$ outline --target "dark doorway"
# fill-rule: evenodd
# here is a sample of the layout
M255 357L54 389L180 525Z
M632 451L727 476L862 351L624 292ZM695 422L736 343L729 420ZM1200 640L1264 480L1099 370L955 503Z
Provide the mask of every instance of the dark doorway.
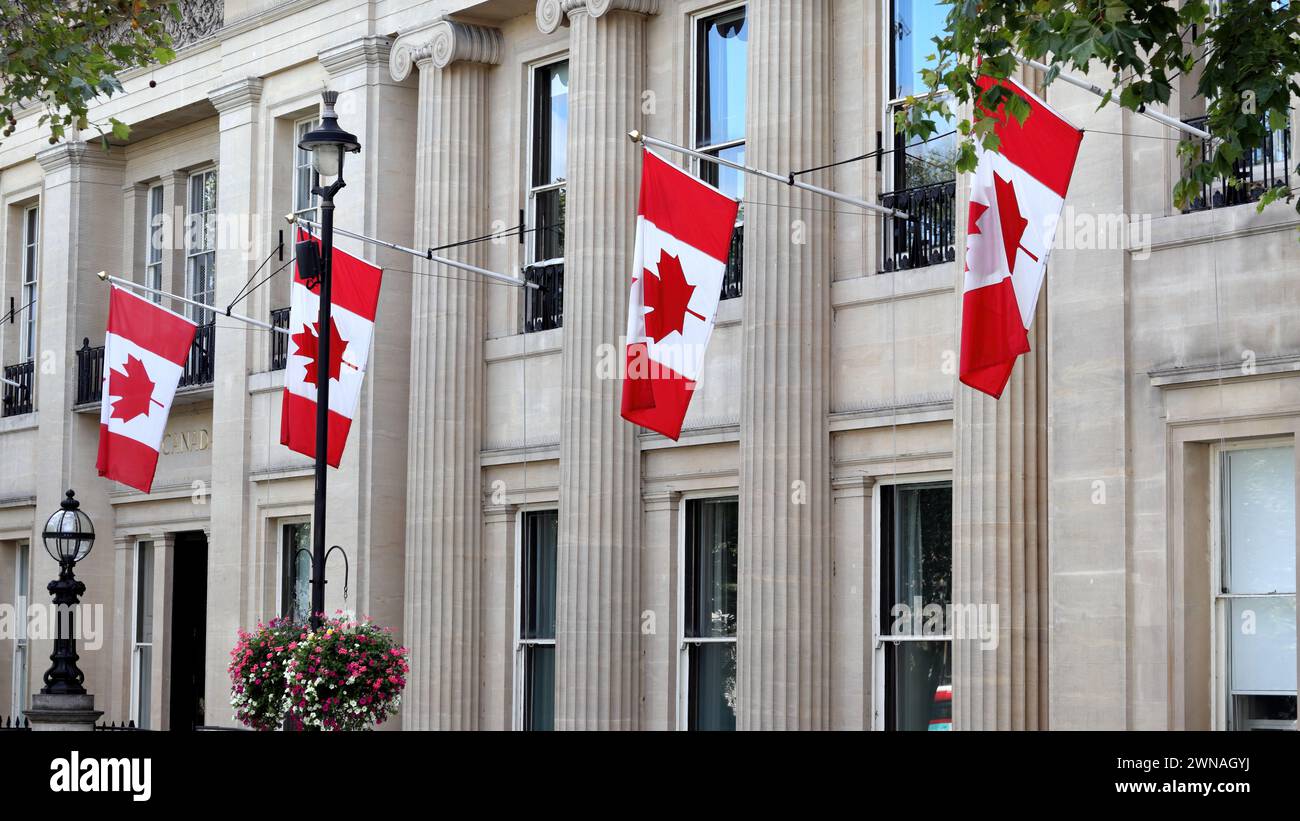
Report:
M175 540L171 590L172 610L171 615L170 730L188 731L204 724L204 678L207 582L207 539L202 532L179 533Z

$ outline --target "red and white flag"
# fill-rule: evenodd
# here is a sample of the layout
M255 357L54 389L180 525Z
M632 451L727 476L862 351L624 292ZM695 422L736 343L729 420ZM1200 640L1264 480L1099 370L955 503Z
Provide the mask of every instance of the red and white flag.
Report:
M156 469L161 441L175 393L197 330L195 323L156 304L112 285L104 354L100 435L97 462L98 475L121 482L146 493L150 492Z
M626 338L626 361L621 414L623 418L677 440L702 367L704 354L713 329L739 203L647 150L644 154Z
M1023 125L1002 110L998 112L995 132L1001 140L998 151L982 151L971 182L961 336L960 381L995 398L1001 396L1019 355L1029 352L1028 334L1044 277L1044 272L1083 134L1014 79L1002 84L1031 104L1031 113ZM980 88L988 89L996 80L981 76Z
M296 267L291 289L289 331L290 335L282 407L281 444L315 459L317 388L320 371L325 370L330 378L328 464L339 467L352 420L357 410L371 343L383 269L335 248L333 252L331 282L330 361L323 370L318 362L319 318L319 281L307 284ZM310 239L318 244L320 239L299 228L298 241Z

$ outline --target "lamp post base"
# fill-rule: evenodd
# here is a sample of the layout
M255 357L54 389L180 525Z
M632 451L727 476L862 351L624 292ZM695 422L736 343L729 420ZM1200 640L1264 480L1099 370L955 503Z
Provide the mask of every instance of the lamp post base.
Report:
M32 708L24 711L33 731L91 731L103 712L94 709L94 696L90 694L33 694L32 699Z

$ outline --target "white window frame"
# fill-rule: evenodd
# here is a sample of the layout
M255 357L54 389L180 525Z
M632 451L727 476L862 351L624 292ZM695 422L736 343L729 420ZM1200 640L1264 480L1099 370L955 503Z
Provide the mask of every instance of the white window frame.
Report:
M37 329L40 255L41 216L39 203L23 208L22 247L22 303L26 311L21 328L20 348L22 361L29 362L34 361L37 344Z
M567 188L568 176L564 181L537 186L533 184L535 133L537 110L536 85L537 75L540 70L563 63L570 65L570 96L572 89L572 67L567 53L527 64L526 68L528 76L527 91L528 96L525 177L526 205L524 210L526 235L524 263L526 267L539 267L564 263L564 257L541 259L536 258L537 238L534 233L537 226L536 212L537 195ZM566 164L568 159L566 150Z
M210 210L193 211L195 201L194 192L196 180L201 187L209 174L220 184L216 168L212 167L191 173L187 178L186 193L186 249L185 296L189 299L204 303L210 306L215 303L216 256L217 240L216 235L218 207L215 196ZM195 269L198 259L208 257L213 287L212 291L198 291L195 287ZM187 306L189 318L201 325L210 322L216 314L193 306ZM207 224L200 234L207 241L203 247L195 247L195 239L199 232L195 225L201 221Z
M29 542L20 542L15 552L14 566L15 570L14 599L18 612L11 671L11 717L16 720L22 717L29 697L29 680L30 646L27 634L27 607L30 602L31 555Z
M277 618L283 616L285 607L284 597L285 575L289 568L285 563L285 527L293 525L307 525L310 532L311 516L292 516L272 520L275 528L276 538L276 565L275 606L274 613Z
M880 622L882 550L883 543L880 489L885 486L898 487L915 484L928 484L940 482L953 483L953 474L947 470L894 476L876 477L871 502L871 566L872 570L870 610L872 630L872 730L884 731L885 688L887 684L885 677L885 656L887 643L909 641L953 641L951 633L939 636L892 636L882 633L883 627Z
M1294 594L1228 594L1222 592L1222 577L1224 553L1223 482L1224 456L1231 451L1285 447L1300 448L1300 443L1294 437L1271 437L1262 439L1216 442L1211 449L1211 571L1210 575L1211 617L1210 629L1212 654L1211 689L1213 695L1211 707L1211 727L1224 732L1229 729L1230 673L1230 608L1232 599L1249 598L1279 598ZM1279 722L1279 729L1298 729L1295 722ZM1296 626L1300 632L1300 621Z
M894 0L884 0L882 12L882 35L881 90L882 109L881 114L881 144L878 149L891 152L882 155L881 167L883 176L881 192L890 193L899 190L895 176L896 160L892 152L896 147L896 133L893 119L896 110L905 107L906 97L894 97L891 85L895 43L893 34ZM918 100L949 96L951 92L944 88L913 96Z
M159 291L163 290L163 247L158 232L164 217L165 209L164 187L159 183L147 187L145 195L145 206L146 216L144 229L145 269L145 286ZM161 304L162 295L154 293L147 296L156 303ZM155 199L157 206L155 210Z
M310 153L299 148L298 144L306 133L319 125L319 118L315 115L297 120L293 123L294 142L293 146L294 166L292 197L292 211L295 216L304 216L312 222L318 221L319 196L310 192L314 181ZM303 174L307 177L308 203L300 202L299 195Z
M512 629L514 652L512 656L512 729L519 732L524 729L525 648L529 646L556 646L556 639L523 639L521 625L523 614L523 565L526 513L559 511L555 501L521 506L515 512L514 583Z
M687 510L689 501L735 498L739 504L739 488L733 487L684 492L678 497L677 524L677 548L675 581L676 591L676 627L675 636L678 652L676 691L676 730L689 731L689 705L690 691L689 646L707 644L736 644L739 636L723 637L687 637L685 633L686 601L687 527Z
M154 654L150 653L149 671L144 670L142 649L147 647L152 651L155 642L139 642L142 598L139 581L142 564L147 551L147 561L154 563L156 542L146 539L137 541L133 550L132 581L131 655L130 718L137 728L149 729L152 699L148 705L141 705L141 683L145 676L152 677ZM157 580L156 576L151 573L150 598L155 595ZM156 627L155 615L151 608L150 617Z
M690 98L689 119L690 144L695 150L705 153L720 153L727 149L747 145L747 135L737 140L726 141L702 146L698 144L699 108L700 104L699 93L700 24L705 20L744 8L748 16L747 2L732 2L702 10L691 15L690 20L690 61L689 92ZM693 175L702 179L702 165L705 161L698 158L691 158L692 171ZM742 226L744 222L744 207L737 212L736 226ZM746 75L746 88L748 92L750 77Z

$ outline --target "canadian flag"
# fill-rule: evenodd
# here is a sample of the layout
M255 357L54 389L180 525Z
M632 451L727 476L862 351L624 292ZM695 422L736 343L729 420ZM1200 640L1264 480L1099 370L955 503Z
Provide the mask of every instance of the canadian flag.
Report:
M197 330L196 323L116 286L111 286L109 312L104 354L100 434L97 461L98 475L119 481L146 493L150 492L156 469L161 441L175 393Z
M373 334L382 274L381 268L335 248L332 253L331 294L330 361L323 366L318 357L319 325L319 282L307 283L296 267L291 287L289 331L290 335L282 406L281 443L302 454L315 458L317 386L323 370L330 381L327 463L338 468L352 421L356 413ZM299 227L298 241L310 239L319 246L319 239Z
M644 153L626 339L626 373L624 378L621 415L627 420L677 440L702 367L704 353L712 333L739 203L648 151Z
M1030 351L1027 332L1032 322L1048 258L1083 134L1015 80L1006 80L1002 85L1028 102L1032 111L1023 125L1002 108L995 116L995 132L1001 141L998 151L981 151L970 186L960 361L960 381L996 398L1003 392L1018 356ZM986 90L997 80L981 76L979 86Z

